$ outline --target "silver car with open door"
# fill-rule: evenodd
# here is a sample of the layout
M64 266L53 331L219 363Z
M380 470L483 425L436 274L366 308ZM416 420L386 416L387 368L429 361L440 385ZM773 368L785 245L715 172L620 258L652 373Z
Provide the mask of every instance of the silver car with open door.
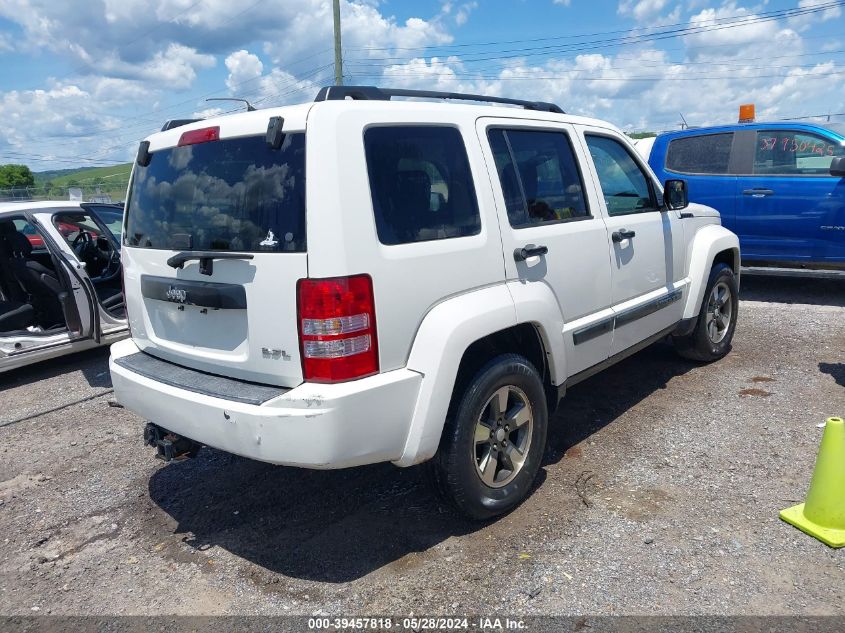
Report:
M128 335L123 296L120 245L123 208L117 205L60 201L0 204L0 372L73 352L112 343Z

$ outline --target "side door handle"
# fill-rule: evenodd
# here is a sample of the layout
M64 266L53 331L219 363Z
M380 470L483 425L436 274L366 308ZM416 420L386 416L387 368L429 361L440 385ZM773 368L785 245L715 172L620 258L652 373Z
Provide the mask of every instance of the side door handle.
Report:
M636 234L634 230L621 229L617 231L614 231L611 235L612 241L616 243L622 242L625 239L629 239L635 237Z
M774 191L770 189L758 188L749 189L743 190L743 195L751 196L756 198L760 198L773 195Z
M524 261L530 257L544 255L548 253L548 248L545 246L537 246L533 244L529 244L522 248L518 248L514 250L514 258L516 262Z

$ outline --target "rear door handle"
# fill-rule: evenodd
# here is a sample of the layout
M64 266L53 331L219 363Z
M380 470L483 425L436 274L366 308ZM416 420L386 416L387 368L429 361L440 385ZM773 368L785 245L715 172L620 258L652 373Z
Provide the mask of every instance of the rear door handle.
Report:
M635 237L635 231L631 230L623 229L618 230L620 231L614 231L611 236L613 242L617 243L621 242L625 239L629 239Z
M533 244L529 244L522 248L518 248L514 250L514 258L516 262L524 261L529 257L545 255L548 251L547 246L537 246Z
M774 195L774 191L770 189L754 188L750 189L743 190L742 194L758 198Z

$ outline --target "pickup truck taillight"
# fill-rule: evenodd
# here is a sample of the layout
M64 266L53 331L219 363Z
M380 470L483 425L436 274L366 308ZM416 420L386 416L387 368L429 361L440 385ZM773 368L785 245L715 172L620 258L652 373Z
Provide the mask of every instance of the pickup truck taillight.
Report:
M306 381L329 383L346 381L378 373L379 368L372 280L368 274L355 276L320 279L301 279L298 283L298 326L303 368L303 376Z

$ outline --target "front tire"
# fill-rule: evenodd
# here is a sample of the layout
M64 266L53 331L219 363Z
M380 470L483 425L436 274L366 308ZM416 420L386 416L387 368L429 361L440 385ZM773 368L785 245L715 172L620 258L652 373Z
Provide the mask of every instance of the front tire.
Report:
M725 264L717 264L711 271L700 311L693 332L686 336L672 338L676 350L683 357L702 362L710 362L723 358L730 350L738 313L738 291L735 274L731 268Z
M437 452L428 465L435 487L443 498L469 517L479 520L487 519L510 511L528 495L539 470L546 443L548 416L545 390L537 369L524 357L514 354L505 354L496 357L483 366L469 382L461 394L456 392Z

